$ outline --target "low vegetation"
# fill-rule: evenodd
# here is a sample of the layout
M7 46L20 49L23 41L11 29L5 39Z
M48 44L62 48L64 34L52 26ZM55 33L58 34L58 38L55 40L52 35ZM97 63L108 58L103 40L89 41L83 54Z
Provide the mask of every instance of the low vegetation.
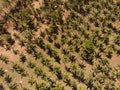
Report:
M0 90L120 90L120 26L119 28L120 20L120 0L0 0L0 9L2 14L0 14Z

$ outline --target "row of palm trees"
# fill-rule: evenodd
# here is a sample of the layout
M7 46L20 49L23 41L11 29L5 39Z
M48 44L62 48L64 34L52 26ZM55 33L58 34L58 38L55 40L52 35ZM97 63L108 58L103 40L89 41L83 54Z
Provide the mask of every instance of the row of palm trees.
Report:
M48 67L50 71L56 75L58 79L63 79L63 81L76 90L77 88L77 84L76 79L80 82L85 83L88 87L89 88L95 90L101 90L102 86L106 79L105 77L98 78L94 77L100 73L103 73L103 76L109 76L109 72L112 70L108 63L106 66L106 60L103 60L101 54L105 53L106 57L108 58L112 58L113 52L113 50L107 50L106 46L110 46L110 39L109 37L113 31L117 34L119 30L111 23L116 21L116 19L111 15L107 13L109 12L103 11L103 13L108 16L104 19L100 18L101 8L105 7L110 10L111 6L109 6L108 2L101 2L99 3L104 3L103 6L102 6L96 2L89 1L89 3L85 0L81 2L78 0L71 0L68 2L61 2L61 0L53 1L48 0L44 0L44 6L41 8L36 10L31 6L32 4L32 0L18 0L17 5L15 9L11 10L11 13L9 13L5 15L5 19L9 20L13 20L15 28L19 31L23 33L21 33L25 39L20 39L20 45L24 47L28 46L27 47L26 51L34 56L36 60L41 60L41 62L44 66ZM52 82L51 87L57 90L56 87L61 89L60 90L64 89L61 86L56 84L55 81L48 77L42 68L43 67L38 67L37 64L31 61L29 62L24 54L20 54L20 61L24 63L28 62L28 67L32 69L34 69L34 73L39 77L42 77L43 79L47 78L50 82L51 84ZM99 62L99 58L102 63L100 62L96 67L94 71L93 76L88 79L89 80L86 79L84 69L82 68L79 69L77 65L74 63L79 62L78 58L76 58L76 55L80 56L78 57L92 65L94 65L95 62ZM69 76L64 77L63 72L62 74L61 67L62 60L61 56L64 55L67 59L65 63L70 62L71 67L67 67L65 70L73 76L73 79L69 78ZM39 24L34 21L37 20L37 22L42 23L47 22L48 27L50 24L50 27L46 29L46 31L41 33L39 37L37 37L32 33L36 32L36 29L39 28ZM13 67L15 71L23 76L28 76L28 74L25 69L20 66L16 63ZM36 83L33 77L31 77L29 81L31 85L35 84L37 90L42 89L48 89L48 87L44 87L44 83ZM62 20L63 10L61 7L62 4L65 8L63 9L70 10L70 14L65 21ZM43 56L41 52L43 50L50 58L54 58L55 62L54 63L58 62L58 66L52 64L51 59L46 58L48 57L43 58ZM85 21L84 18L87 15L92 15L95 17L91 17L89 22ZM96 12L89 10L91 6L99 10ZM119 36L117 36L115 40L115 44L119 45ZM14 83L10 84L10 88L15 88L18 86ZM1 57L0 59L4 62L5 62L6 64L7 60L5 57ZM106 84L106 89L112 89L111 83L110 86ZM92 23L95 28L101 28L96 30L91 30L92 25ZM8 42L14 44L11 39L8 39ZM43 19L41 19L42 12L44 12L43 17ZM5 73L0 70L0 71L1 75ZM100 51L96 52L96 47ZM60 54L57 50L61 50ZM80 66L84 68L84 64ZM116 48L113 45L112 49ZM106 27L110 29L110 30L104 28ZM86 6L86 10L84 7L82 6ZM108 21L113 21L109 23L108 22ZM118 72L118 76L119 78L119 74ZM108 7L105 6L108 5ZM77 54L75 55L73 53ZM101 34L102 31L102 36ZM40 49L41 51L38 50Z

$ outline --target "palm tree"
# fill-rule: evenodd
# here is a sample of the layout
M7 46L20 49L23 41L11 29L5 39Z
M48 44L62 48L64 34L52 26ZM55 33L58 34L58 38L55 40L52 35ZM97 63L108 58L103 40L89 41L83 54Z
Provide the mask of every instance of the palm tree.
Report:
M45 32L41 32L40 35L41 37L45 38L46 37L46 33Z
M44 72L43 73L42 67L36 67L35 70L35 74L38 76L43 76Z
M116 75L117 78L120 79L120 72L117 72Z
M22 32L23 36L25 36L25 38L28 38L26 39L31 40L33 36L32 31L28 30L26 30Z
M56 74L60 72L60 67L56 66L54 66L51 68L53 72L54 73Z
M91 64L93 64L94 55L92 54L88 54L85 52L84 51L81 55L81 56L83 59L84 60Z
M31 77L28 82L29 83L32 85L36 82L34 78L32 77Z
M2 55L0 56L0 60L1 60L7 64L9 61L7 57Z
M80 50L79 46L75 45L75 52L79 53L80 51Z
M53 40L52 36L48 36L48 41L51 43L53 43L54 40Z
M14 21L14 26L17 30L19 26L18 23L17 19L14 17L13 16L11 13L5 13L5 17L4 15L5 20L8 20L9 18L12 19L13 23Z
M82 85L77 89L80 90L86 90L88 89L84 86Z
M62 37L64 38L61 38L61 42L63 46L67 41L67 38L66 37Z
M12 45L15 43L14 38L13 40L10 34L4 34L4 37L9 44Z
M72 62L75 62L76 60L76 56L74 55L70 55L69 58Z
M35 39L36 43L41 49L46 50L45 44L42 38L39 37Z
M83 70L76 70L75 74L73 75L77 78L79 78L77 79L81 82L84 82L85 78L85 74Z
M11 83L9 86L10 90L16 90L18 85L16 84L18 83Z
M25 63L27 59L25 55L24 54L20 54L20 61L23 63Z
M20 43L21 47L25 46L26 40L21 39L19 45Z
M5 80L7 83L11 83L12 81L12 77L11 77L8 75L5 76Z
M3 46L3 40L0 39L0 46Z
M23 87L19 90L30 90L27 88Z
M16 56L17 55L19 54L19 50L13 50L13 52Z
M93 83L93 89L96 90L102 90L102 85L98 82L97 81Z
M60 84L56 83L55 82L52 86L52 90L64 90L64 89Z
M120 45L120 36L117 36L115 40L115 43L118 45Z
M115 82L111 80L107 83L106 82L105 89L108 90L115 90L116 86L115 88Z
M90 90L92 90L94 79L94 78L95 77L91 76L87 79L86 80L86 84Z
M62 52L66 55L69 55L70 51L68 49L64 48L62 48Z
M36 52L36 46L34 44L30 44L28 45L27 46L27 51L29 54L33 54L31 53Z
M18 64L14 64L13 67L13 68L17 73L22 75L23 76L27 76L28 75L24 68L21 68Z
M51 56L49 57L54 57L54 59L57 55L57 51L50 48L50 50L49 48L47 53Z
M111 59L112 57L113 52L110 50L106 53L106 56Z
M79 65L81 69L84 69L86 66L82 61Z
M37 52L37 50L34 54L34 56L36 59L40 59L42 56L41 52Z
M69 83L68 84L72 87L73 87L74 90L77 90L77 84L75 80L69 79Z
M55 44L55 48L56 46L59 50L61 46L59 43L55 42L54 46Z
M52 60L48 59L42 59L42 64L48 67L52 66L51 65L50 61Z
M102 44L99 44L99 48L100 52L104 52L105 48L106 47Z
M78 65L76 63L72 63L69 69L70 72L74 74L78 68Z
M29 62L28 63L28 67L33 68L36 66L36 63L31 61Z
M109 37L107 35L104 39L104 42L107 46L109 43Z
M5 90L4 86L0 83L0 90Z
M35 85L36 89L37 90L46 90L45 85L45 83L36 83L36 87Z
M120 48L118 51L117 49L117 54L120 55Z
M4 68L0 68L0 76L3 76L5 73L6 72L2 69Z
M55 55L57 56L54 56L54 58L56 61L57 62L60 64L60 61L61 59L59 55Z

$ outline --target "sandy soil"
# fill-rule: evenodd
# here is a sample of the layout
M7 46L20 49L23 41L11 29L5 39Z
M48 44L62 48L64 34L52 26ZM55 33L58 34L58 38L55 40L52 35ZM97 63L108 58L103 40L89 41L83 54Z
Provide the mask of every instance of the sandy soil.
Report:
M16 40L14 45L13 45L11 50L7 50L3 47L0 47L0 56L1 54L3 55L7 57L8 57L9 60L13 62L15 62L19 60L19 55L15 55L13 52L13 50L19 50L20 53L22 53L26 54L26 50L25 50L26 48L25 47L21 47L19 44L19 42L20 41ZM120 66L120 56L118 56L114 54L111 60L110 59L110 64L114 67L118 66L119 64ZM15 77L14 81L18 81L18 83L22 80L24 85L27 85L27 87L30 87L27 82L28 78L19 78L21 77L17 75L19 74L13 74L14 78ZM13 25L10 23L8 23L7 28L8 28L8 32L10 32L12 37L14 38L13 34L16 33L16 34L20 34L20 33L13 29ZM43 0L37 0L39 1L34 1L33 5L36 9L41 7L43 3ZM44 31L48 26L44 24L41 24L41 28L39 29L37 33L34 34L39 36L40 32L44 32ZM63 14L63 20L65 20L70 14L70 12L66 10L65 10ZM92 67L90 66L92 65L86 64L86 72L87 70L86 75L87 75L89 74ZM49 72L49 70L44 67L44 71ZM70 87L66 87L66 90L71 90L71 89ZM9 68L9 66L8 64L6 68ZM26 56L31 58L30 59L32 58L28 55ZM31 74L33 72L29 70ZM55 78L54 76L53 74L53 78ZM64 68L63 66L62 71ZM0 64L2 63L1 61ZM1 84L1 79L0 82ZM67 0L63 0L65 1ZM53 46L52 48L54 48ZM43 50L42 52L44 52ZM59 54L61 54L60 52ZM3 63L2 65L4 65ZM28 70L27 68L26 70ZM62 67L62 64L61 65Z
M120 56L116 55L113 55L113 56L110 61L110 64L114 67L118 66L119 64L120 66Z
M43 0L37 0L39 1L34 1L33 5L35 9L40 8L43 4Z

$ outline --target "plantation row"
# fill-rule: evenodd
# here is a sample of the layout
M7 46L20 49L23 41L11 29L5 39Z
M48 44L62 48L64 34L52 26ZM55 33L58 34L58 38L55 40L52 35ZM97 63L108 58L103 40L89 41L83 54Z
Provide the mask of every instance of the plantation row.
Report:
M120 90L120 63L119 58L116 66L111 63L114 55L119 57L120 53L120 33L119 24L120 16L119 12L120 8L120 2L116 0L90 1L85 0L79 1L81 0L42 0L44 1L38 0L17 0L11 1L5 0L3 4L13 6L12 3L16 2L15 6L8 11L10 12L5 12L5 14L0 21L0 50L6 50L5 52L9 52L9 54L5 54L1 51L0 60L0 90L61 90ZM39 4L38 6L35 4Z

